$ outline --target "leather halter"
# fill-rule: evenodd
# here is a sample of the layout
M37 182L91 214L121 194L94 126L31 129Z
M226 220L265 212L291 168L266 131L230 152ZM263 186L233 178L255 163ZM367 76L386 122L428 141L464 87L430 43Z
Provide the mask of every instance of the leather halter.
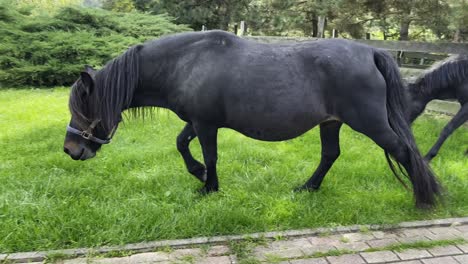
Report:
M67 132L78 135L87 140L100 144L109 144L116 130L116 126L113 128L108 138L103 140L94 136L93 136L92 132L93 130L100 121L99 119L93 121L87 129L82 131L72 127L69 124L67 127Z

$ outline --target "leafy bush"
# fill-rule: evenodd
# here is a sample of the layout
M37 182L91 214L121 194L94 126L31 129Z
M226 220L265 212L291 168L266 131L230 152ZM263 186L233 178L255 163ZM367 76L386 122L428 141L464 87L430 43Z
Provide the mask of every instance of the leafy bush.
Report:
M53 16L33 16L25 14L7 3L0 6L0 69L0 84L11 86L23 86L27 85L42 86L69 85L75 81L79 72L85 64L91 65L99 68L109 60L126 50L129 46L167 34L191 30L183 25L177 25L172 22L172 18L166 15L150 15L138 13L118 13L101 10L69 7L62 9Z

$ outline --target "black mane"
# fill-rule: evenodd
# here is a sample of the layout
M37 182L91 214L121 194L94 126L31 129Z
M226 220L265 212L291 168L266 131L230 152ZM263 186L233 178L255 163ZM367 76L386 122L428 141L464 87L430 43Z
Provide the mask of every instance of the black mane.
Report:
M468 78L468 55L454 55L440 62L435 64L416 80L415 83L419 93L422 93L428 95L434 94L443 89L445 89L450 85L457 85Z
M69 106L73 117L74 116L78 126L82 129L86 129L93 120L100 119L99 125L103 127L106 131L110 131L115 125L118 118L123 110L127 109L132 101L134 92L139 83L139 60L138 51L142 46L138 45L130 48L124 53L118 57L110 61L100 70L96 74L94 80L94 88L90 96L83 97L84 86L80 78L72 87ZM85 102L93 99L94 103L88 104Z

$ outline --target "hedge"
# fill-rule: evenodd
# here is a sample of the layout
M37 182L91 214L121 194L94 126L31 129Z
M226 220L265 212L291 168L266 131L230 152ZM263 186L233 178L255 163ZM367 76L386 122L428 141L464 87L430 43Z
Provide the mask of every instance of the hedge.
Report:
M114 57L126 50L129 46L167 34L191 30L187 26L174 24L172 18L166 15L154 15L138 13L118 13L97 9L71 7L63 8L53 16L33 16L19 10L9 3L0 1L0 85L9 87L70 85L75 81L80 70L87 64L98 68Z

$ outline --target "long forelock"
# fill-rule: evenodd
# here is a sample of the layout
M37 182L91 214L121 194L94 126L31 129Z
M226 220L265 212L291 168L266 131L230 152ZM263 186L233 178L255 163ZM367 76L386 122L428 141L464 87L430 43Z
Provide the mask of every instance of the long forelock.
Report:
M99 125L106 131L110 131L115 125L116 120L123 110L127 109L131 104L135 90L139 83L139 69L138 52L139 46L134 46L118 57L110 61L100 70L96 73L94 81L94 88L90 96L86 99L89 102L84 102L83 98L80 96L79 81L77 81L72 89L70 103L70 110L78 125L82 126L82 129L87 127L93 120L100 119Z
M84 89L83 88L79 86L82 85L80 79L73 84L70 94L69 107L74 123L78 126L78 128L83 130L87 128L87 127L91 121L87 118L88 113L86 113L85 106L86 108L85 103L80 93L80 90Z

